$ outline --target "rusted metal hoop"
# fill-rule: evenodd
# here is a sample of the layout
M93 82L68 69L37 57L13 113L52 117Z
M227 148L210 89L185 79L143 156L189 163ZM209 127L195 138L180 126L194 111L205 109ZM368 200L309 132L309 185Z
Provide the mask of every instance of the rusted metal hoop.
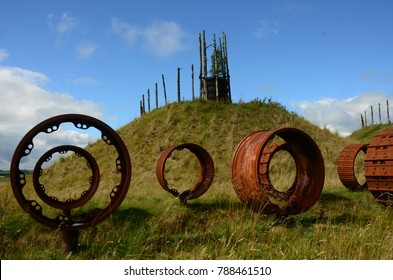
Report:
M34 127L22 138L15 151L12 159L10 171L10 179L12 188L14 195L22 209L30 215L35 220L47 226L54 228L59 228L64 231L75 231L92 226L102 221L114 212L118 208L125 197L128 191L131 179L131 160L127 149L124 143L120 137L113 129L103 122L99 120L89 116L78 114L66 114L50 118L38 124ZM115 164L117 170L121 175L120 183L112 188L110 195L110 203L104 208L87 215L87 218L79 221L74 220L68 211L54 218L50 218L42 214L42 207L37 201L27 199L22 191L26 184L27 179L25 174L19 167L22 158L29 155L34 147L33 139L41 132L49 134L57 130L62 123L73 123L76 128L85 130L91 127L93 127L100 131L102 140L108 145L113 145L118 154Z
M212 159L209 153L202 147L198 145L191 143L184 143L184 144L173 146L162 153L157 163L156 168L156 174L158 181L163 189L169 192L174 196L179 198L182 204L186 204L187 200L198 198L202 195L208 190L212 183L214 176L214 164ZM191 188L180 193L179 191L173 188L169 188L167 180L165 178L165 164L167 160L172 154L173 151L178 150L182 150L187 149L195 155L198 159L200 163L200 175L196 184Z
M361 151L366 154L368 144L350 144L343 149L340 154L338 159L337 168L338 175L340 180L344 186L348 189L352 191L359 191L367 189L367 181L363 184L359 183L355 175L355 169L354 171L355 161L357 156Z
M264 147L263 154L260 159L261 159L259 173L260 184L264 186L264 190L270 196L274 197L279 200L288 200L291 195L293 195L296 185L297 178L295 177L293 184L289 187L287 191L280 191L274 188L270 180L269 168L271 161L275 154L281 151L286 151L294 158L293 152L289 145L285 142L275 142ZM296 167L295 173L297 174L296 169L297 171L296 160L295 162L295 169Z
M79 207L85 204L93 197L95 193L98 188L100 177L99 168L97 163L93 156L85 150L81 148L75 146L69 145L63 145L51 149L44 154L37 162L33 172L33 184L36 192L43 202L50 206L58 209L69 210ZM42 168L42 164L51 160L53 154L57 153L64 154L69 151L73 151L77 156L85 158L87 162L88 168L92 170L92 175L90 178L90 187L86 190L82 192L80 198L76 199L69 199L65 201L60 201L57 197L49 196L46 192L45 186L39 180L43 172Z
M368 189L374 197L376 202L380 203L386 206L393 206L393 128L383 130L383 131L373 137L367 148L367 152L365 158L365 175Z
M235 151L232 160L232 181L235 191L242 202L255 211L261 213L271 214L274 213L285 216L291 214L299 214L311 208L319 198L323 187L325 174L323 158L317 145L309 135L299 129L293 128L283 128L281 129L268 131L264 130L254 132L246 137L240 142ZM269 145L269 141L277 136L284 140L288 146L295 161L296 165L296 184L292 194L285 205L281 207L271 202L267 192L272 186L267 184L261 180L261 172L266 168L260 164L266 161L261 158L264 156L271 157L270 153L264 155L265 148Z

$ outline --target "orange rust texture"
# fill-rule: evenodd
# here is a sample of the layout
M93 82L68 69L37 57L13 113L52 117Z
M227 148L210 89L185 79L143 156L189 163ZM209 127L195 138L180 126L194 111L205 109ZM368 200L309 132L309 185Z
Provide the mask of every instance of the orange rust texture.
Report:
M325 174L323 158L317 145L309 135L299 129L293 128L284 128L270 131L265 130L257 131L244 138L238 145L234 153L232 160L232 180L233 186L240 200L256 212L268 214L277 214L283 216L298 214L306 211L313 206L320 196L323 187ZM296 167L296 178L293 186L291 186L287 192L281 192L274 188L270 182L268 173L270 160L278 150L285 150L293 157ZM272 202L273 198L282 200L285 205L280 206ZM280 137L284 141L276 143L271 141L276 137Z
M341 152L338 159L337 170L339 178L345 187L352 191L358 191L367 189L367 182L361 185L358 181L355 174L354 167L356 158L359 153L362 152L366 153L368 144L352 144L345 147Z

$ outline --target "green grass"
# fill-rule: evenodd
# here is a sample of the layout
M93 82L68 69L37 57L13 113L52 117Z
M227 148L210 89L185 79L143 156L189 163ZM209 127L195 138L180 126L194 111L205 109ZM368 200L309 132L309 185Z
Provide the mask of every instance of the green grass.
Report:
M23 212L13 197L10 185L6 182L0 184L1 202L0 209L1 259L8 259L393 259L393 211L376 203L369 192L351 192L342 186L337 176L336 165L339 153L347 144L364 141L361 130L358 138L342 138L325 129L321 129L274 103L257 102L234 104L195 101L169 105L146 114L118 130L128 148L132 159L132 180L128 194L119 209L108 219L92 228L81 231L77 250L66 255L60 251L61 239L60 232L46 227L36 222ZM326 169L325 185L319 201L306 213L278 220L275 215L260 215L246 208L236 196L231 183L230 165L233 153L238 143L251 132L260 129L275 129L284 127L296 127L305 131L316 141L323 155ZM191 141L202 146L212 155L215 166L215 176L212 186L202 197L188 202L186 206L180 205L179 201L161 188L156 179L155 166L160 155L167 147ZM86 148L96 157L102 175L100 188L92 201L92 208L108 199L108 191L118 182L118 175L114 170L115 157L112 148L99 141ZM51 191L65 198L64 185L70 180L81 186L85 185L86 178L77 172L79 163L70 157L52 167L47 176L48 186L54 186ZM195 160L183 151L173 156L173 162L167 171L173 187L182 190L187 189L196 179ZM272 173L276 184L288 184L283 177L294 178L282 174L288 160L285 156L278 161ZM64 166L77 174L73 176L58 176ZM26 190L26 196L33 196L33 190Z

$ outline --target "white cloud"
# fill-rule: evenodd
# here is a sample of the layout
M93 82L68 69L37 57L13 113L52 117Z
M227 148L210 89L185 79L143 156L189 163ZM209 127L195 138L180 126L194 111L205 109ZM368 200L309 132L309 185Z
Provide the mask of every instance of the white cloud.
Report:
M54 44L57 47L62 47L64 43L68 38L76 29L80 24L78 19L73 16L72 15L67 13L63 13L60 17L58 17L53 14L49 14L47 15L48 23L49 28L55 33L55 37Z
M136 42L138 36L139 30L139 28L131 25L128 23L120 21L116 18L112 18L112 30L114 33L119 35L125 39L128 43L133 44Z
M133 45L141 41L141 47L147 47L148 50L154 54L162 57L169 56L185 49L186 45L183 41L186 35L186 34L180 25L174 22L161 20L154 21L149 27L144 28L132 25L126 22L122 22L116 18L112 18L112 30L114 33L119 35L130 44Z
M182 30L181 26L174 22L162 21L156 21L150 26L144 30L144 37L146 44L151 51L156 54L160 56L167 56L177 52L186 49L182 41L186 33Z
M382 93L378 92L371 92L369 93L365 93L355 97L346 99L323 98L317 101L308 101L292 102L292 104L297 110L302 115L311 122L321 127L325 127L333 132L337 132L343 136L347 136L361 127L361 119L360 115L366 111L369 125L371 122L371 106L373 106L374 118L374 123L379 123L378 103L381 103L381 118L383 123L387 123L386 106L386 100L391 100L393 96L386 96Z
M76 49L75 49L78 56L79 57L85 59L87 59L93 56L97 48L96 45L95 45L91 43L85 43L77 45Z
M43 84L48 81L48 77L43 74L19 68L5 67L0 67L0 81L1 103L5 105L0 109L0 137L1 141L0 150L0 169L8 169L14 151L21 138L33 127L40 122L46 119L60 114L71 113L85 114L99 118L103 117L102 111L99 105L89 101L78 101L68 94L62 93L49 92L43 88ZM55 142L58 140L66 141L66 144L71 143L86 144L86 132L82 133L73 131L63 131L59 129L59 136ZM51 140L44 140L42 145L36 146L44 148Z
M56 33L60 34L71 33L79 24L79 23L78 19L67 13L63 13L59 18L52 14L48 14L47 17L49 21L49 27Z
M258 24L257 30L254 32L254 36L258 38L264 37L277 35L279 33L280 29L280 23L276 21L274 21L260 20Z
M3 61L5 61L9 56L9 54L7 50L2 48L0 48L0 62Z

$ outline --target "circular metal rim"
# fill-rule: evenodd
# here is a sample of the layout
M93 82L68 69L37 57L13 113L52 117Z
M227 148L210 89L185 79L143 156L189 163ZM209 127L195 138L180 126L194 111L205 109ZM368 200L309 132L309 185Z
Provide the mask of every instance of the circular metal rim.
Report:
M118 134L113 129L103 122L95 118L86 115L78 114L65 114L52 117L43 121L32 128L21 140L15 150L12 160L10 170L10 179L13 192L15 197L21 208L37 221L47 226L54 228L59 228L62 230L77 230L87 228L101 222L114 212L120 205L124 199L128 191L131 180L131 171L132 173L131 160L128 151L124 143ZM23 195L22 190L26 182L25 174L19 168L21 158L28 155L34 147L33 140L35 136L42 132L49 134L57 130L62 123L73 123L77 129L86 129L93 127L100 131L102 140L107 144L115 147L119 156L116 161L116 169L121 173L121 177L119 185L113 187L110 196L110 202L107 207L90 216L85 220L78 222L72 220L72 218L64 214L53 219L42 215L42 207L35 201L29 200Z
M337 167L337 171L339 178L341 182L345 187L351 191L362 191L367 189L367 179L364 184L360 184L357 179L355 175L355 170L354 170L356 158L361 151L366 155L368 144L350 144L345 147L341 152L338 159Z
M204 194L210 187L214 178L214 163L209 153L202 147L196 144L192 143L183 143L185 144L176 145L169 148L163 152L157 162L156 169L156 173L157 179L162 188L174 196L179 198L182 204L186 204L187 200L189 200L197 198ZM200 165L200 174L198 180L196 184L190 188L180 193L177 189L168 187L168 183L165 177L165 165L168 158L172 155L173 151L178 150L182 150L187 149L197 157L199 161Z
M79 147L70 145L61 145L53 148L43 154L37 162L33 172L33 185L36 192L43 202L50 206L58 209L69 210L75 208L80 207L89 201L94 195L98 188L99 183L100 179L100 174L98 165L94 157L89 153L85 150ZM64 152L72 151L82 157L87 161L89 168L92 172L92 177L90 177L90 187L85 191L81 193L81 197L77 199L70 199L65 201L61 201L54 197L46 194L44 187L40 182L39 179L42 173L42 163L49 161L53 154Z
M323 187L325 174L323 158L321 153L315 141L306 133L296 128L283 128L281 129L268 131L262 130L254 132L247 136L240 142L235 151L232 160L232 182L236 193L242 202L255 211L260 213L269 214L274 213L285 216L291 214L298 214L306 211L313 206L320 196ZM259 178L259 163L265 147L275 136L282 138L288 145L292 151L297 168L296 183L295 191L285 206L280 207L270 201L261 188Z

